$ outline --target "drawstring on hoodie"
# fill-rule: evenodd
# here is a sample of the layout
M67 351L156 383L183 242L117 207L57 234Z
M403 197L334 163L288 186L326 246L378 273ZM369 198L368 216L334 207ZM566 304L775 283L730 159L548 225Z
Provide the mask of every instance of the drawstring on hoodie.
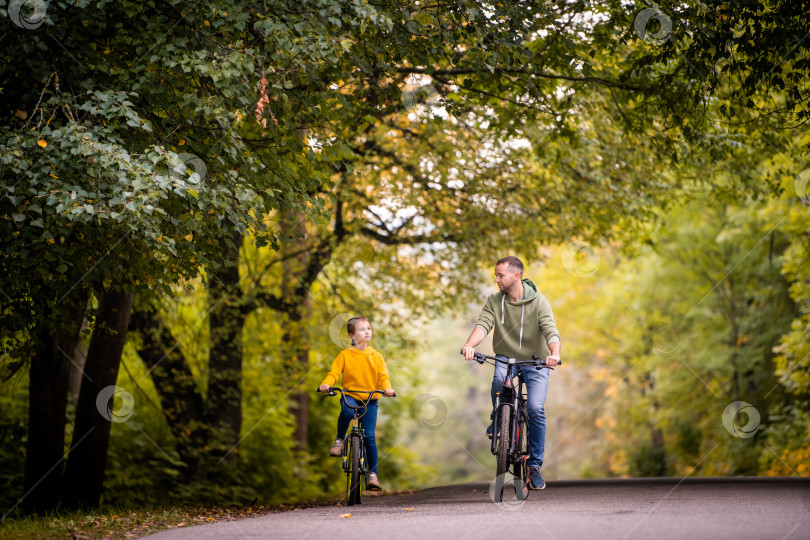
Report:
M524 316L525 304L521 304L521 318L519 338L519 349L523 348L522 347L522 342L523 326ZM504 306L506 294L502 294L502 300L501 304L502 312L501 324L504 324L504 315L505 311Z
M525 304L522 304L521 315L521 322L519 340L519 349L523 348L522 347L522 343L523 325L523 318L524 314Z

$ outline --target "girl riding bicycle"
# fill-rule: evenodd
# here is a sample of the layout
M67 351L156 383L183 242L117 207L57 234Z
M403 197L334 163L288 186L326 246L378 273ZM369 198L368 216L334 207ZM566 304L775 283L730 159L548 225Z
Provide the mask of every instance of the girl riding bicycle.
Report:
M348 334L352 339L352 345L340 352L333 362L330 371L321 384L319 390L325 392L338 381L342 374L342 385L344 389L370 391L384 388L386 397L394 394L387 368L381 354L367 344L372 337L371 325L366 317L358 316L347 321ZM361 415L360 424L365 433L365 447L369 470L368 483L371 489L380 490L380 485L377 477L378 455L375 437L375 431L378 408L377 395L374 395ZM337 421L337 435L333 445L330 449L330 455L336 457L342 454L345 434L354 415L353 410L342 403L340 414ZM345 398L352 406L362 405L363 394L348 394Z

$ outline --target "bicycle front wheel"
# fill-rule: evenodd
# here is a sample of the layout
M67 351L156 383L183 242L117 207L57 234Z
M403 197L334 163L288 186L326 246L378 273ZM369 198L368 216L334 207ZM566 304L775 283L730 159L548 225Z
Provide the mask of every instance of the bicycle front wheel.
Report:
M360 444L361 443L359 435L354 435L349 436L348 456L348 461L350 468L347 474L347 505L361 504L361 490L360 455L361 451Z
M498 429L497 464L497 476L500 477L506 473L509 465L509 453L512 409L507 406L501 406L499 413L499 425L495 427Z

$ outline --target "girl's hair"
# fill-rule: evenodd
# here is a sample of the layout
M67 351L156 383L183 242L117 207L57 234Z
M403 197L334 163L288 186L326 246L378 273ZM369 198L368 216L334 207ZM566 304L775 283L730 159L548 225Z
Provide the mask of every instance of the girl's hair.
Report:
M363 316L357 316L349 319L347 323L347 330L349 335L352 336L355 332L356 326L359 321L364 321L369 322L367 318ZM352 337L351 345L356 345L354 340Z

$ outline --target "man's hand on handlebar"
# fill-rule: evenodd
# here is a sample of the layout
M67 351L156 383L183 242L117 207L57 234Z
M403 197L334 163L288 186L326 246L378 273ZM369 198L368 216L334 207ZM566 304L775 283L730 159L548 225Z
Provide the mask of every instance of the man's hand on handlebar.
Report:
M560 362L560 357L557 355L548 355L545 360L545 364L550 367L557 366Z

